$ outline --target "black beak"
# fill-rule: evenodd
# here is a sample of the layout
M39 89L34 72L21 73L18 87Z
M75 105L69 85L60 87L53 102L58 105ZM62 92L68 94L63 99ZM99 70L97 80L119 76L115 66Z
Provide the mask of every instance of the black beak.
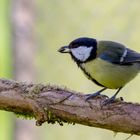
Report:
M69 46L64 46L62 47L58 50L60 53L69 53L70 51Z

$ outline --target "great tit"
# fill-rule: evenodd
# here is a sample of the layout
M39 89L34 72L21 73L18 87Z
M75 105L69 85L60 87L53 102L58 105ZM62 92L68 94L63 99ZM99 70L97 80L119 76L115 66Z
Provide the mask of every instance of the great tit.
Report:
M66 53L70 54L72 58L81 69L84 72L85 76L96 84L104 88L95 93L87 95L86 101L97 96L102 92L106 90L107 89L117 89L117 92L110 98L106 100L104 104L112 103L115 99L120 90L130 81L139 73L140 69L140 53L138 53L126 47L122 44L116 42L103 40L97 40L93 38L84 37L73 40L68 46L65 46L61 47L58 51L62 53Z

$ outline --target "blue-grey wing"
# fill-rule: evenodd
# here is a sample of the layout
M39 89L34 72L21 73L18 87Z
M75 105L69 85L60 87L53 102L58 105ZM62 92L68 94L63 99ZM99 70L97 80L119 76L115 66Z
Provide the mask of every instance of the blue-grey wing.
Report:
M134 63L138 63L136 62L140 63L140 53L138 53L130 49L126 48L127 49L127 53L125 57L124 58L123 62L121 63L125 64L129 63L128 64Z
M120 63L120 59L122 54L121 54L117 52L106 50L108 51L105 51L98 56L100 58L103 60L104 60L111 63L119 64Z
M122 51L122 50L120 51L116 50L118 51L114 50L109 50L105 51L98 56L100 58L111 63L122 65L126 65L129 64L127 65L134 63L140 63L140 53L138 53L130 49L126 48Z

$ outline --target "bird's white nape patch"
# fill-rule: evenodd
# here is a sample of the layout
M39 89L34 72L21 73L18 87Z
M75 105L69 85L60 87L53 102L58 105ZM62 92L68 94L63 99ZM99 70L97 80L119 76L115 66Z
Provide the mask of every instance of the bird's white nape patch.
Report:
M120 59L120 62L123 62L125 57L126 57L128 50L127 52L127 48L126 47Z
M72 48L71 51L74 57L83 62L85 61L89 58L91 51L93 47L92 46L90 47L84 46L80 46L76 48Z

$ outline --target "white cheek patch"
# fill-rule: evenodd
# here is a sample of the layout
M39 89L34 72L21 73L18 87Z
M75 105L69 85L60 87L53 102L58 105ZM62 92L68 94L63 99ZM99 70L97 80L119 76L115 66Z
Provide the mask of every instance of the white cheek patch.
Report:
M85 61L89 58L91 51L93 47L91 46L92 47L83 46L79 46L79 47L71 49L71 51L74 57L78 59L79 60L84 62Z

